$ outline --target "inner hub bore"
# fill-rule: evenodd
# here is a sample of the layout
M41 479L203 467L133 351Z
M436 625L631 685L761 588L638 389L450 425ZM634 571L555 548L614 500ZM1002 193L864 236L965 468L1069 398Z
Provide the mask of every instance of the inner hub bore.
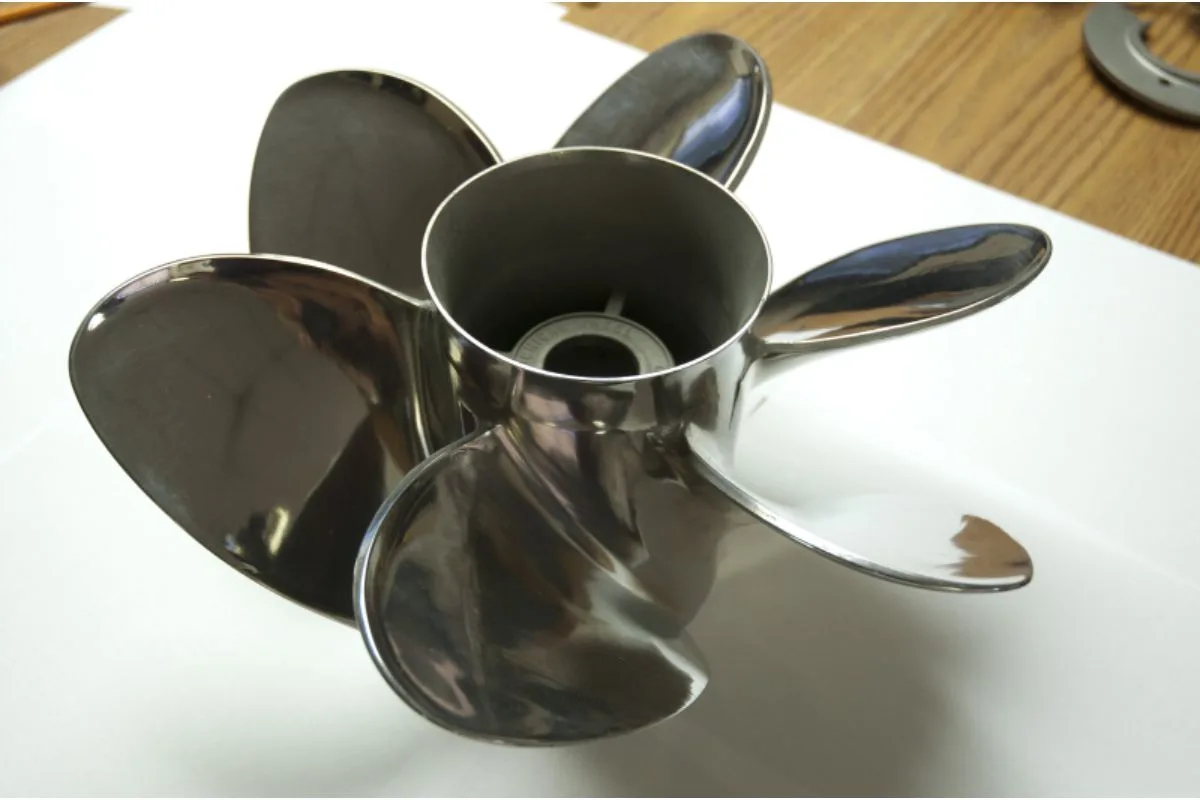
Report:
M611 377L637 374L639 370L636 356L624 345L614 340L599 336L581 335L561 342L553 347L545 357L543 368L552 372L597 377Z
M553 318L534 327L513 347L512 356L521 362L556 373L597 378L629 377L668 369L675 365L670 352L660 339L644 327L628 319L608 313L577 312Z

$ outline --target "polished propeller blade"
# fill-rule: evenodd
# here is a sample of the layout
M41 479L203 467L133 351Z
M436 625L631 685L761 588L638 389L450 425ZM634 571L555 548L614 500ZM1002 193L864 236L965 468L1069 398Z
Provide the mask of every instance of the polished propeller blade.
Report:
M676 616L637 590L582 527L576 526L543 475L529 474L507 429L499 427L484 431L433 456L402 481L370 527L356 568L356 610L360 630L379 670L397 694L426 718L454 732L487 741L514 744L568 744L630 732L663 720L686 708L708 681L704 664Z
M746 401L756 376L748 365L730 431L713 432L694 425L687 432L697 469L739 506L796 542L842 564L891 581L947 591L999 591L1017 588L1031 581L1033 566L1026 550L998 525L968 512L912 494L877 486L854 489L852 472L842 487L820 488L840 450L834 446L823 452L809 443L772 443L804 454L790 468L777 470L790 483L777 493L786 503L764 496L739 477L734 460L734 440L745 432L762 405ZM872 245L815 268L773 292L752 327L748 351L758 358L793 356L893 337L958 319L1001 302L1029 284L1044 268L1052 252L1048 235L1032 227L1007 224L984 224L932 231ZM757 429L778 436L779 424ZM782 364L779 369L804 368Z
M832 495L789 506L789 516L809 531L818 531L847 552L864 559L861 566L871 572L871 564L886 563L893 579L906 575L912 585L956 591L1000 591L1020 588L1031 581L1034 567L1026 549L995 522L940 500L901 493L867 492L838 496Z
M1043 270L1051 255L1050 237L1036 228L1010 224L981 224L925 232L871 245L819 266L772 292L752 329L764 355L800 354L890 337L964 317L1002 301L1029 284Z
M1017 589L1032 581L1033 564L1025 548L996 523L941 501L912 494L868 489L839 491L804 497L807 477L802 469L788 472L790 501L782 504L755 491L739 478L728 453L695 433L689 436L700 472L743 509L794 542L840 564L881 579L925 589L958 592L993 592ZM818 470L823 461L818 454L804 452L804 460Z
M772 99L768 69L762 59L747 43L723 33L702 33L678 39L652 52L606 90L565 132L555 147L590 146L622 147L672 159L705 173L732 190L740 183L754 157L767 127Z
M441 318L376 284L315 262L259 256L214 256L171 263L138 276L110 293L93 309L79 329L70 351L70 373L77 399L98 436L135 482L179 525L211 552L255 581L311 609L346 622L352 621L352 568L366 527L400 479L427 455L464 435L450 381Z
M253 252L294 256L330 263L418 299L427 296L420 267L420 245L425 227L437 206L463 181L501 159L494 147L468 117L431 89L404 78L375 72L339 71L311 76L289 87L275 102L261 133L252 171L249 211L250 248Z

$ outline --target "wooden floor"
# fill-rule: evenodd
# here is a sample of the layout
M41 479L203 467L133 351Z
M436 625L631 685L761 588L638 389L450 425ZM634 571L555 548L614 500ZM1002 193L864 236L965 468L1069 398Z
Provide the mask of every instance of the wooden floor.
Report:
M1087 65L1082 42L1082 25L1090 4L1029 3L1025 4L642 4L568 4L567 21L649 50L699 29L719 29L741 37L757 48L769 63L777 101L921 156L949 169L1200 264L1200 127L1183 125L1144 111L1110 90ZM0 26L0 85L118 14L111 9L83 5ZM1134 11L1152 23L1148 39L1154 52L1179 66L1200 71L1200 31L1187 4L1133 4Z

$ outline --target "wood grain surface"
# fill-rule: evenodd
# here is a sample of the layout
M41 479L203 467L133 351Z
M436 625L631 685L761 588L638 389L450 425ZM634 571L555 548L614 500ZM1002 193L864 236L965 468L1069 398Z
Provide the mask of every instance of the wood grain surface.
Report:
M700 29L718 29L743 37L769 62L777 101L918 155L954 171L1200 264L1200 130L1143 110L1109 88L1088 65L1082 45L1082 27L1089 3L961 4L567 3L567 21L648 50ZM0 26L0 85L118 15L113 9L82 5ZM1131 4L1150 23L1150 49L1179 66L1200 71L1200 31L1185 4Z
M82 38L122 12L114 9L83 4L76 4L66 8L21 18L0 26L0 86ZM34 6L44 4L16 3L0 3L0 16Z
M692 4L570 4L567 21L648 50L700 29L717 29L742 37L769 63L778 102L921 156L959 173L1194 262L1200 262L1200 127L1183 125L1144 111L1107 87L1090 68L1083 50L1082 25L1090 4ZM1153 52L1179 66L1200 71L1200 34L1188 5L1131 4L1151 25L1147 39Z

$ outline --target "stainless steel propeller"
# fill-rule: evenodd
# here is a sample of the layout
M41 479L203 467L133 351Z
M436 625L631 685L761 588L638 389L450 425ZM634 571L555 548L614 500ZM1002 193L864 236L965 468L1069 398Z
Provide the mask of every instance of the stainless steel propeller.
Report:
M304 80L283 95L265 126L251 189L251 244L275 254L205 256L160 266L113 290L87 315L71 348L71 377L80 403L101 440L138 485L197 541L256 581L314 610L359 627L380 671L408 704L441 726L486 740L530 744L575 742L635 730L675 714L697 697L708 677L686 627L712 587L718 540L739 525L767 523L798 543L863 572L931 588L987 592L1024 585L1032 570L1025 550L991 523L911 532L863 526L844 507L783 509L740 483L726 458L744 412L737 399L751 367L763 360L888 336L961 317L1010 295L1039 273L1050 253L1045 234L1018 226L983 226L932 232L868 248L811 271L767 298L771 265L761 232L732 194L762 137L771 94L765 68L752 50L727 36L705 35L678 42L648 57L584 113L553 151L504 164L472 123L425 87L376 73L333 73ZM647 152L594 146L619 133ZM677 80L692 62L700 79ZM631 125L613 124L624 107Z
M864 527L862 497L828 497L797 511L772 503L739 482L725 458L737 433L751 368L763 358L892 336L950 321L1008 298L1042 272L1051 252L1046 234L1021 225L983 225L929 232L867 248L815 269L770 294L770 258L763 232L730 192L704 176L664 159L617 149L586 148L531 156L492 168L458 188L433 217L425 243L424 267L431 298L448 323L459 395L482 424L478 431L411 471L371 526L357 567L356 609L366 644L389 683L410 705L445 728L492 741L548 744L613 735L669 718L695 699L701 669L685 629L711 588L717 543L724 533L753 518L823 556L876 577L931 589L988 593L1023 586L1033 575L1028 553L999 526L962 510L919 503L913 529L913 498L895 498ZM516 357L528 333L608 307L606 322L551 344L538 364ZM634 690L618 691L582 665L604 660L639 662L648 682L666 687L650 701ZM657 340L674 361L648 373L635 369L645 335ZM613 295L621 298L620 314L611 312Z

